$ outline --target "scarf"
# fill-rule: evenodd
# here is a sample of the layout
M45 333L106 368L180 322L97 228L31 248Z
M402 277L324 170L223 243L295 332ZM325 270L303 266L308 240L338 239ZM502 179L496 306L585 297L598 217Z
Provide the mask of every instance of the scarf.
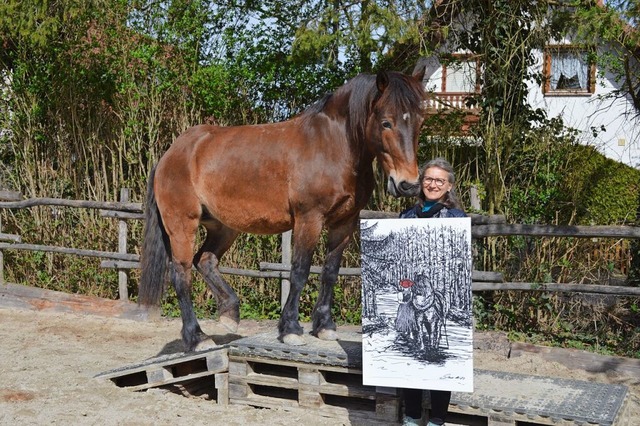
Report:
M445 207L443 203L433 202L426 201L423 205L422 209L416 213L419 218L430 218L435 216Z

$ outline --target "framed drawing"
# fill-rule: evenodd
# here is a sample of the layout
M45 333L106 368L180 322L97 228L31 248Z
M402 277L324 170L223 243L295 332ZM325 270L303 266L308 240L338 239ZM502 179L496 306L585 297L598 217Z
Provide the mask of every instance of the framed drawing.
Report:
M471 227L470 218L428 219L391 219L361 220L363 365L363 381L366 385L466 392L473 392L473 338L471 279L472 264L471 251Z

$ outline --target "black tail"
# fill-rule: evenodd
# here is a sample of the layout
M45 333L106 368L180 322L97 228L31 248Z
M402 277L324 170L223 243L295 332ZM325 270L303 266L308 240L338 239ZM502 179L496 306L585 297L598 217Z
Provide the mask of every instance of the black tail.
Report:
M145 223L141 257L141 278L140 278L138 303L143 305L154 306L159 305L167 282L169 266L169 258L170 252L169 241L158 210L153 187L155 174L155 166L151 171L148 182L145 212Z

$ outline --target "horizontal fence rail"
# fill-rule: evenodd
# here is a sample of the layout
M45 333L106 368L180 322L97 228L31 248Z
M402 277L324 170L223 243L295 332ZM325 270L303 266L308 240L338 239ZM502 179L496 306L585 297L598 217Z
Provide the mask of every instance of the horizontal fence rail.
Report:
M102 217L117 219L119 224L118 252L113 252L23 243L21 236L3 233L0 221L0 283L4 282L2 250L19 250L49 252L106 259L101 262L101 267L117 269L119 273L119 291L121 299L128 299L127 288L127 271L140 268L140 255L126 252L127 240L127 220L144 220L142 204L129 202L129 190L121 189L120 202L107 202L45 198L22 199L21 194L10 191L0 191L0 200L0 209L20 209L41 206L47 206L98 209ZM504 216L498 215L487 216L471 214L472 237L477 239L495 236L566 237L591 238L614 238L633 239L640 238L640 227L626 226L582 226L507 224ZM589 293L622 296L640 296L640 288L635 287L569 283L544 283L504 282L503 273L473 270L472 275L472 288L473 292L505 290ZM260 270L225 267L220 267L220 273L257 278L269 278L282 280L282 301L286 300L290 272L291 250L291 230L283 235L283 263L260 262ZM397 213L362 210L360 214L360 219L374 219L399 218ZM361 268L343 268L339 269L339 275L356 277L361 275ZM323 268L319 266L311 266L310 274L319 274Z
M0 201L0 208L13 209L30 208L28 207L45 206L70 207L96 209L130 212L142 212L142 203L116 202L104 202L96 201L74 200L50 198L33 198L20 201Z
M606 238L626 238L631 239L640 238L640 228L628 226L577 226L555 225L533 225L511 224L488 224L486 225L480 225L472 229L472 236L476 238L481 238L491 236L509 236L566 237L595 238L599 237Z
M640 296L640 287L599 285L593 284L563 283L537 283L515 282L472 282L472 291L486 291L507 290L530 291L563 292L569 292L599 294L621 296Z

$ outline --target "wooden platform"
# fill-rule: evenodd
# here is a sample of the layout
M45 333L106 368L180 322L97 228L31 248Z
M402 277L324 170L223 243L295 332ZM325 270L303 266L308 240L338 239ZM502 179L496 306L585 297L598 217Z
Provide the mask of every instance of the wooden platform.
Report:
M216 401L221 404L228 404L228 394L227 373L229 364L227 351L226 347L221 346L209 350L185 354L181 353L167 355L149 359L139 364L131 365L101 373L94 377L101 379L110 380L119 387L126 388L134 391L145 390L152 388L161 388L188 396L197 396Z
M395 389L379 388L362 385L362 370L343 367L264 359L229 355L229 403L290 410L312 410L321 415L354 423L381 424L394 424L398 422L400 414L400 399Z
M361 336L359 332L341 332L341 341L327 342L305 334L306 345L295 347L285 345L277 340L275 331L240 339L208 351L172 355L150 359L142 363L103 373L95 377L110 380L118 386L134 390L161 388L191 396L203 396L220 404L233 404L289 410L308 410L345 424L399 425L402 411L400 390L362 385ZM584 425L617 426L635 426L637 419L630 419L626 412L628 390L626 386L483 370L474 370L474 393L453 393L446 424L477 426L525 426L548 425L571 426Z
M400 396L396 389L362 385L361 356L361 337L359 333L341 333L342 340L333 342L321 341L306 334L307 345L296 347L287 346L276 340L274 332L233 341L229 348L229 403L290 410L310 410L324 416L352 424L372 424L387 425L398 424L400 417Z

